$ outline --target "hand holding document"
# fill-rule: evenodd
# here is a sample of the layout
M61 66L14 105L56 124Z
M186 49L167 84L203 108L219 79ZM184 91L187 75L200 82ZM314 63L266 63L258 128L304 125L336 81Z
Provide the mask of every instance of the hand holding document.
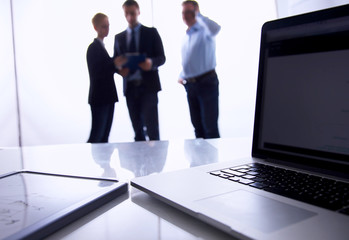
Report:
M134 71L140 68L139 64L145 62L146 58L144 54L134 53L128 53L124 55L127 59L127 62L122 66L125 68L131 69L130 70L130 71Z
M127 63L127 59L128 61L127 57L123 56L119 56L115 58L114 61L115 66L120 70L121 70L124 64Z
M144 71L150 71L152 69L153 63L151 58L145 58L145 61L140 63L139 62L139 67Z

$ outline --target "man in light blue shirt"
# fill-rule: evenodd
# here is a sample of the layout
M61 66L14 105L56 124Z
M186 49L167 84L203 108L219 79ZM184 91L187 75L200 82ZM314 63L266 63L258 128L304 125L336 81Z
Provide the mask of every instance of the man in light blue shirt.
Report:
M202 15L199 10L199 4L195 1L184 1L182 4L183 9L182 14L184 22L188 27L182 47L182 71L179 78L179 83L183 84L187 92L187 98L189 106L191 121L194 127L196 138L219 138L218 121L219 105L218 101L219 93L219 83L217 75L215 71L216 64L215 43L215 37L222 28L217 23Z

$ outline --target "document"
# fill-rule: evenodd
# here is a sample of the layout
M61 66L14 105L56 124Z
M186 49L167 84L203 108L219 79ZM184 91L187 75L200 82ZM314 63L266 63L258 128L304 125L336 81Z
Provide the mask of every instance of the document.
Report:
M139 69L139 63L144 62L146 57L145 58L145 54L135 53L128 53L124 56L128 58L127 63L123 66L130 69L130 71L137 71L135 70Z

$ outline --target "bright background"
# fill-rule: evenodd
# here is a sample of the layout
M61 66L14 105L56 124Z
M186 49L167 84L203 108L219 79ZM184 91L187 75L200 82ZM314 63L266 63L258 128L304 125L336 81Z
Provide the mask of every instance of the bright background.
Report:
M109 16L110 26L109 36L105 40L106 47L112 57L114 35L126 29L127 25L122 9L123 0L0 0L0 28L2 32L0 43L0 146L36 145L78 143L86 142L90 132L91 120L90 108L87 101L89 82L86 60L86 49L96 35L90 20L96 12L103 12ZM239 1L215 0L199 0L201 12L221 25L222 29L216 38L217 48L217 71L220 82L220 113L219 124L221 137L241 137L252 136L259 50L260 30L263 23L278 18L349 2L341 0L279 0L244 0ZM140 22L147 26L153 26L157 28L162 39L167 59L166 63L159 68L161 81L163 90L159 94L160 138L164 140L182 138L195 138L190 120L185 91L183 87L176 82L181 69L181 60L180 55L181 41L186 29L181 17L181 0L138 0L141 9ZM122 93L122 78L118 75L114 75L120 101L116 105L113 126L109 137L109 142L122 142L133 141L134 136L129 118L125 100Z

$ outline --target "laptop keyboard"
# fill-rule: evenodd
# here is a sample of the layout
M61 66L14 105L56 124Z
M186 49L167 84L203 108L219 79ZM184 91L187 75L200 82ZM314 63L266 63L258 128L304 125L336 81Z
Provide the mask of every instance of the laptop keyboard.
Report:
M258 163L252 163L246 165L210 172L210 174L215 176L263 190L274 193L297 200L315 205L321 207L339 212L344 214L349 215L349 183L342 182L307 174L272 166Z

